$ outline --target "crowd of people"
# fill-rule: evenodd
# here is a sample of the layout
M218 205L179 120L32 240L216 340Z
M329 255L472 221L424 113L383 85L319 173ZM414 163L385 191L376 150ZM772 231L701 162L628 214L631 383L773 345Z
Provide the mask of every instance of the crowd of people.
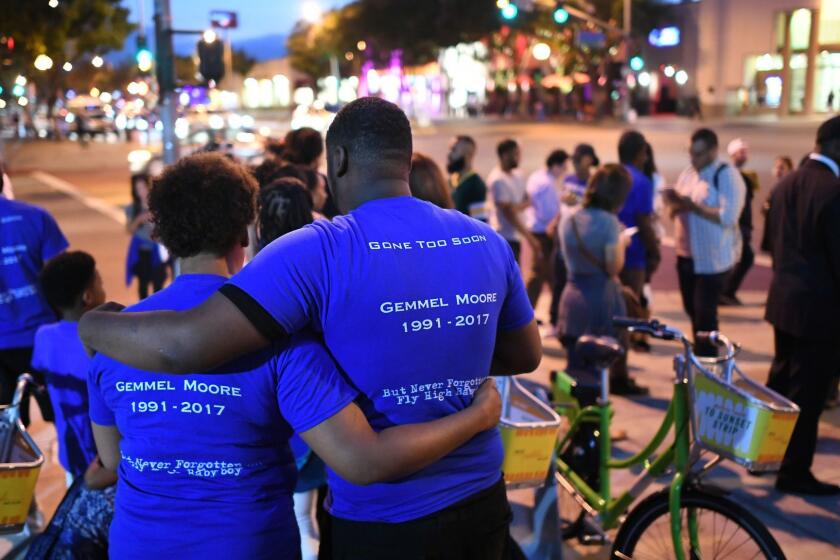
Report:
M29 553L59 559L66 550L85 550L89 557L144 558L149 556L283 558L522 558L509 529L512 517L501 472L500 397L489 377L533 372L541 362L543 334L556 337L565 349L570 373L586 369L574 349L582 335L614 336L628 349L651 351L644 338L632 338L612 326L614 315L649 316L652 312L650 284L662 260L663 220L672 219L681 299L694 333L718 329L718 305L739 305L738 291L752 263L752 199L758 190L757 175L745 169L749 147L740 138L727 145L728 162L721 160L716 132L700 128L690 137L689 164L670 187L657 171L651 145L640 131L628 130L619 137L616 163L603 163L590 144L550 151L543 167L527 177L520 170L521 148L513 138L497 143L498 164L484 181L475 168L477 140L465 135L452 139L444 171L430 156L414 152L410 124L400 108L379 98L362 98L341 109L324 139L313 129L301 129L268 146L262 163L249 169L221 153L192 154L167 167L155 164L133 178L126 280L137 277L140 302L130 307L108 304L95 260L87 252L71 250L54 219L35 206L0 197L0 238L4 246L0 308L1 402L9 402L17 374L31 370L47 389L34 392L44 419L55 423L71 504L62 508ZM772 173L780 182L764 205L767 224L761 244L775 260L766 318L775 328L776 354L768 385L799 404L803 410L776 484L781 491L815 494L840 493L810 474L819 417L840 370L840 331L833 319L840 310L840 117L819 127L816 150L795 171L789 158L779 157ZM629 397L648 393L628 375L626 355L611 372L611 391ZM535 311L543 294L551 299L541 334ZM696 354L714 357L717 349L698 338ZM28 398L20 412L28 425Z

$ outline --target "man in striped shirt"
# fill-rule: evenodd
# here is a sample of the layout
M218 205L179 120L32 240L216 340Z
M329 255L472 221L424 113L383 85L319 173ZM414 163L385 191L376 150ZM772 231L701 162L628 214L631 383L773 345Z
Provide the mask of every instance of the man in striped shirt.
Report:
M691 165L681 173L674 189L665 191L664 195L676 223L675 229L678 276L684 309L691 319L694 332L718 330L718 303L726 276L740 258L742 248L738 220L744 205L746 189L742 178L735 168L718 160L718 137L711 129L699 129L692 135L690 149ZM695 343L695 352L701 356L717 356L717 348L708 342Z

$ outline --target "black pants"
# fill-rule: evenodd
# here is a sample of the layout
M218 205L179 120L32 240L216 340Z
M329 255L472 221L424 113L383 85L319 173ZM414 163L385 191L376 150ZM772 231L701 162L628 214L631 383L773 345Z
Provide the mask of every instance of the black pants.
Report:
M332 559L337 560L491 560L525 559L524 555L510 535L509 530L512 514L506 495L504 481L500 480L497 484L441 511L419 519L402 523L380 523L356 522L333 517L332 534Z
M553 326L557 325L559 317L559 308L560 300L568 278L567 271L561 248L555 245L553 260L554 267L553 274L552 296L550 314L550 322Z
M134 268L134 272L138 279L138 295L141 300L149 296L149 285L151 285L155 293L162 289L166 279L166 264L161 264L156 267L153 264L152 254L151 250L144 250L140 249L138 257L138 261Z
M32 347L5 349L0 350L0 405L7 405L11 403L16 385L18 376L23 373L31 373L42 389L33 392L44 420L50 422L54 422L54 412L46 388L45 380L42 374L31 370ZM21 402L20 409L21 420L27 427L30 423L30 416L29 411L30 397L33 393L31 385Z
M519 266L520 261L521 249L521 242L516 240L507 240L513 252L514 258Z
M716 274L696 274L694 270L694 263L692 258L678 257L677 262L678 277L684 310L691 319L693 332L695 336L695 353L699 356L717 356L717 348L709 342L697 343L696 334L702 331L713 331L718 329L718 302L728 271Z
M748 272L753 265L755 260L755 255L751 245L751 232L741 231L743 246L741 258L726 278L722 294L734 298Z
M544 285L553 286L553 270L554 268L552 260L554 248L554 243L551 237L544 233L532 233L539 242L541 247L542 255L538 258L531 250L532 256L530 266L526 273L526 277L525 284L530 303L535 308Z
M814 340L796 337L776 328L774 332L775 338L775 354L768 378L767 386L796 403L801 410L782 464L781 471L785 476L798 477L809 472L812 464L817 442L818 422L824 408L826 397L830 390L840 363L840 340Z

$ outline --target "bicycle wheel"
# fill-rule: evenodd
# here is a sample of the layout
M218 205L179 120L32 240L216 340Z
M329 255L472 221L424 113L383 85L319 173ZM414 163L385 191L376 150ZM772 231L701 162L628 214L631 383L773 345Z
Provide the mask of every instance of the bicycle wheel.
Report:
M721 559L744 560L753 559L784 560L785 556L778 544L765 526L749 512L737 504L723 497L696 489L684 489L680 513L685 558L691 560L713 560ZM611 555L611 559L656 560L672 560L675 556L670 528L670 515L667 490L652 494L632 510L618 531ZM693 510L697 520L699 550L690 550L687 519L688 512Z

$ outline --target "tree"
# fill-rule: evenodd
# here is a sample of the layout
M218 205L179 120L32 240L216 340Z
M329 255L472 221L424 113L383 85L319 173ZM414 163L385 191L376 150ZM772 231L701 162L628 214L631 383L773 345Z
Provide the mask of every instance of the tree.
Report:
M232 49L232 71L242 76L247 76L256 63L256 59L248 55L246 51L239 49Z
M36 1L16 2L0 1L0 35L13 37L15 44L10 64L4 67L4 74L20 73L31 78L36 85L39 98L45 100L50 115L60 92L66 87L68 77L62 66L67 61L80 71L82 65L89 65L90 58L122 47L126 37L134 27L128 20L129 13L120 0L64 0L52 9L47 2ZM34 59L41 54L45 54L53 60L52 69L37 72L32 66ZM0 76L5 81L6 76Z

